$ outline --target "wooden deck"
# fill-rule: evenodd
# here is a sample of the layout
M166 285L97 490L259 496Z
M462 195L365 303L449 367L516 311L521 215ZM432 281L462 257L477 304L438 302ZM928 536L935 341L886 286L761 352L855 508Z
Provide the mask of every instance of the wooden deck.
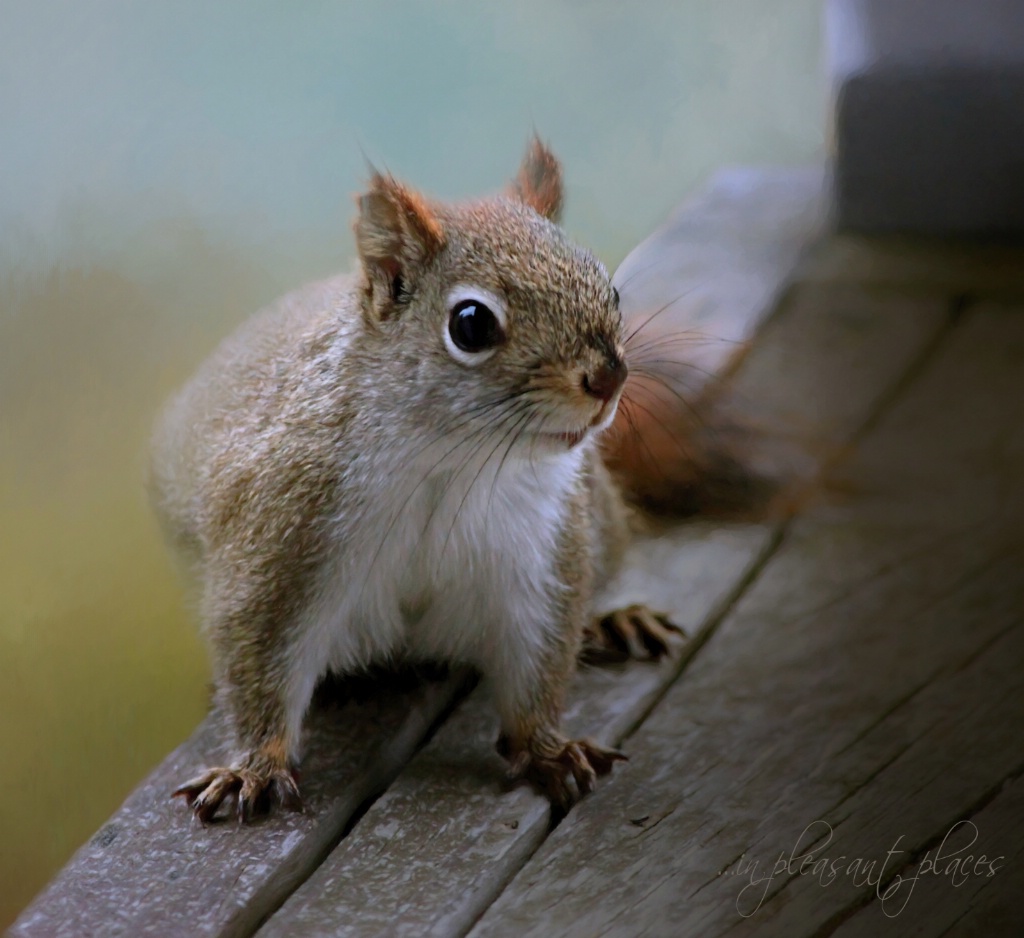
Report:
M567 723L574 730L623 747L631 758L556 825L546 802L527 787L507 787L494 749L495 718L485 693L464 674L363 700L320 705L313 716L302 777L306 814L279 813L254 826L198 825L167 794L195 766L216 759L224 743L215 717L160 766L14 925L13 935L444 935L700 936L1017 935L1024 921L1024 483L1024 251L829 238L806 257L721 392L721 407L757 430L751 461L791 483L786 512L765 521L682 523L636 544L620 591L671 611L690 638L673 660L580 671Z

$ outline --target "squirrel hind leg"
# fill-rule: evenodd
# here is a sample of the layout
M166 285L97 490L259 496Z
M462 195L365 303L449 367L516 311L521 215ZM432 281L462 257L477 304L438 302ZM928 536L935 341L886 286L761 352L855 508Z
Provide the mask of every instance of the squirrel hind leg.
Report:
M287 757L287 749L282 739L275 738L257 748L246 753L229 766L212 768L183 784L172 793L172 797L184 797L196 817L204 823L209 823L217 817L222 805L233 800L237 819L241 823L248 822L258 815L266 813L274 802L292 810L303 810L295 772Z
M680 638L686 639L685 631L670 620L667 614L651 610L646 604L633 604L593 618L584 631L584 637L580 660L586 664L600 664L619 663L633 658L657 660L665 656L671 656Z

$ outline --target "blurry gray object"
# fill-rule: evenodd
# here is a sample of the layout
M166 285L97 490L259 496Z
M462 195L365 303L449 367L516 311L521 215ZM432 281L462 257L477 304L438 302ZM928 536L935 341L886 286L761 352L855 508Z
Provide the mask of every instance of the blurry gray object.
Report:
M834 103L834 213L838 228L871 232L902 231L946 235L1003 235L1024 233L1024 0L827 0L826 29Z

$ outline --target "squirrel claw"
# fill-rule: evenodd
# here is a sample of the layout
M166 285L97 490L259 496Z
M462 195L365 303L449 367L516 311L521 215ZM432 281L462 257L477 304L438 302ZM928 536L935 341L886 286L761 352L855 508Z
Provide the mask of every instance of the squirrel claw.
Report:
M627 756L618 750L605 747L589 739L566 740L558 751L540 753L524 750L511 757L513 771L518 775L524 775L540 789L558 809L564 812L583 796L594 790L597 777L609 774L615 762L628 760Z
M204 824L212 820L222 802L236 788L236 779L230 770L214 769L185 783L172 793L172 797L182 796L197 818Z
M272 799L291 810L302 810L302 802L294 776L288 769L275 770L266 776L244 768L215 768L182 785L172 793L172 797L183 796L195 816L204 824L213 821L222 804L230 797L234 796L236 817L239 823L245 823L269 809Z
M634 604L595 618L585 631L582 658L586 663L600 663L621 662L632 658L648 658L656 660L671 653L673 636L685 637L686 633L663 613L653 611L644 604Z

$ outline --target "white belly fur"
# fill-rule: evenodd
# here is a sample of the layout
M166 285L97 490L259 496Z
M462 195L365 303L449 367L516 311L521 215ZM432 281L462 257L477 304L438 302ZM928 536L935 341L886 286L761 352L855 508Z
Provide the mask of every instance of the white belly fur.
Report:
M399 480L357 523L339 518L337 561L330 567L317 598L298 625L291 658L288 710L290 738L297 742L304 712L316 682L328 668L343 675L372 663L402 657L474 663L486 674L500 673L510 690L536 678L529 665L540 656L529 653L555 626L551 613L551 596L559 589L553 560L568 497L584 462L583 447L530 462L508 460L499 468L493 459L478 476L473 465L455 475L411 482L408 464L389 476Z

